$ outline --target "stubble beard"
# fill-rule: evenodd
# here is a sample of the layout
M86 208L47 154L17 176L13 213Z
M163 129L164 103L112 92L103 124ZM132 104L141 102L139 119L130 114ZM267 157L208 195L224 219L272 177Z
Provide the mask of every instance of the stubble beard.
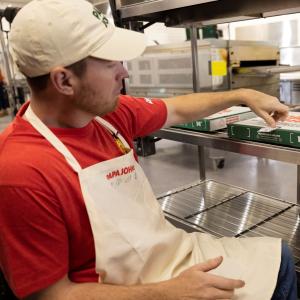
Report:
M78 97L75 98L75 104L77 108L94 116L103 116L115 110L118 105L118 100L119 96L116 97L113 101L107 102L107 99L99 99L99 95L96 94L89 86L83 85L82 85L78 94Z

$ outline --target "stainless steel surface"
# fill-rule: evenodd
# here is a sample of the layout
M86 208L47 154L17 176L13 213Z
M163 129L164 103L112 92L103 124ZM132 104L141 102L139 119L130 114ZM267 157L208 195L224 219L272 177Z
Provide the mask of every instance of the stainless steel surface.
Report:
M300 46L289 45L289 46L280 48L280 60L281 64L286 65L292 65L292 66L296 65L300 65ZM294 33L290 36L297 37L298 39L296 42L296 44L300 44L300 32L299 33L295 34L293 30L292 32ZM297 29L300 31L300 26L298 24ZM300 22L300 20L299 19L298 23Z
M239 72L242 72L242 74L256 75L269 76L274 74L287 73L296 72L300 71L300 66L277 66L269 67L265 66L267 67L258 67L244 68L240 68Z
M192 59L193 80L193 88L194 92L200 92L200 80L201 80L200 76L199 65L198 54L197 35L197 28L193 26L193 27L190 28L191 43Z
M199 27L208 24L215 24L234 21L284 14L289 13L295 13L300 11L300 5L298 0L288 0L284 1L278 0L246 0L240 1L232 0L216 1L203 3L208 1L158 0L147 1L127 0L117 0L117 7L120 12L122 18L127 20L132 19L142 21L151 21L159 20L169 26L189 26L196 23Z
M297 271L300 272L300 209L298 205L255 193L250 192L213 181L207 181L196 184L189 188L186 185L182 190L178 189L168 192L168 196L158 200L168 219L173 223L186 230L190 231L200 231L210 233L218 237L227 236L253 237L256 236L268 236L281 238L289 244L294 255ZM198 210L200 212L192 217L186 219L185 215ZM227 201L222 198L224 194L227 195Z
M292 148L262 143L230 139L226 132L204 133L172 128L168 128L157 131L151 135L162 138L201 146L210 147L227 151L244 154L286 162L294 164L300 165L300 150Z
M141 57L135 59L127 63L129 75L128 93L135 96L159 97L163 98L198 91L211 91L226 90L238 88L251 88L279 97L279 75L271 73L270 68L279 68L279 48L271 43L247 41L234 41L214 39L200 40L196 42L196 30L193 26L191 29L191 43L185 42L174 44L149 46ZM222 72L216 70L215 65L221 65Z
M163 197L158 200L163 210L173 216L178 217L182 219L186 219L191 216L203 211L207 210L214 206L244 193L244 190L211 181L205 181L189 188L177 191L173 193L168 193L168 196Z
M279 201L263 196L248 192L217 206L186 220L191 223L197 225L205 230L213 231L217 236L236 236L265 221L273 217L282 211L293 205Z
M116 5L117 9L121 10L122 16L124 18L132 16L136 16L158 12L166 11L167 10L190 6L198 4L201 4L209 2L216 1L217 0L116 0Z
M201 80L200 75L199 64L198 55L197 34L197 28L193 26L190 29L191 43L192 59L193 79L193 89L195 93L200 92L200 82ZM198 159L200 176L200 180L205 180L206 177L205 172L205 158L204 147L200 146L198 146Z
M245 68L241 68L238 70L236 71L240 74L243 74L245 77L246 75L253 76L261 76L261 77L273 75L273 74L290 73L300 71L300 66L273 66L267 67L255 67Z
M199 170L200 180L202 181L206 179L205 162L205 151L204 147L200 146L198 146L198 156Z
M299 75L300 77L300 72L296 73L292 73L290 79L281 79L280 84L280 99L284 101L285 103L294 105L299 104L300 104L300 80ZM297 78L294 79L292 78L293 74L297 74ZM288 78L288 75L284 77ZM283 77L281 74L281 78Z
M290 208L286 211L282 213L261 225L242 235L247 237L254 236L268 236L281 238L287 242L290 246L294 255L296 263L300 260L300 232L299 227L300 223L300 219L299 215L300 211L299 206L295 206Z

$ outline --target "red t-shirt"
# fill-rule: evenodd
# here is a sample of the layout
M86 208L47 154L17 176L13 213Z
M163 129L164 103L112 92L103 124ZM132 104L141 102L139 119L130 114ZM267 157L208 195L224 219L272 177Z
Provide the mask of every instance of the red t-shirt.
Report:
M25 104L13 122L0 136L0 266L11 288L18 297L24 297L52 284L67 274L72 282L95 282L99 279L95 272L95 256L93 236L77 176L59 152L26 121L22 117L28 104ZM120 102L116 111L104 117L118 130L131 146L133 146L133 138L146 135L162 127L166 121L167 111L164 102L160 100L151 100L126 96L120 96ZM82 128L55 128L51 129L73 154L83 168L122 155L111 134L94 120Z

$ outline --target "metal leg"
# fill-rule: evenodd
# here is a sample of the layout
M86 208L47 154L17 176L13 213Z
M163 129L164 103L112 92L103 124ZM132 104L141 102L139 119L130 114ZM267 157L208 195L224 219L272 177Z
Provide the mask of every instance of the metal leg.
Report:
M200 176L200 180L203 181L206 179L205 170L205 153L204 149L205 150L203 146L198 146L198 152L199 166Z
M193 26L190 29L192 57L193 73L193 88L194 92L200 92L200 79L199 70L198 57L197 36L197 28ZM200 180L203 181L206 179L205 172L205 158L204 147L202 146L198 146L198 154L199 164Z
M300 165L297 165L297 204L300 204Z
M198 55L197 36L197 28L193 26L193 27L190 28L191 42L192 59L193 73L193 88L194 92L200 92L200 77L199 70Z

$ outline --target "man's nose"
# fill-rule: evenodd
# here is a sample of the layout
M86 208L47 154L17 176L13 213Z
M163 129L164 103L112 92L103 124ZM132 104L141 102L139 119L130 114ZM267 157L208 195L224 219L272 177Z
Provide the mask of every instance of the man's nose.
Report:
M122 79L129 78L129 75L127 70L120 61L120 66L118 74L118 79Z

